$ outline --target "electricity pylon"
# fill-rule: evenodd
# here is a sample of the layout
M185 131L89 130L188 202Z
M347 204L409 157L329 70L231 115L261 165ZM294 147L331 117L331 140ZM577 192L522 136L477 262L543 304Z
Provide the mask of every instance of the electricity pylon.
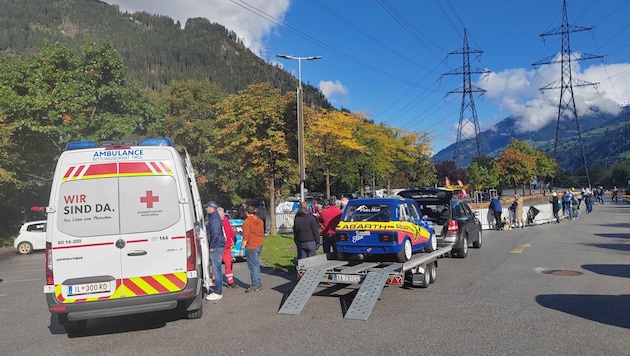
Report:
M448 53L449 56L455 54L461 54L463 59L463 64L462 68L445 73L442 75L462 75L463 81L462 87L448 92L446 95L457 93L461 93L462 97L455 149L453 157L455 164L459 166L467 159L471 159L479 156L483 156L483 146L481 140L479 124L475 107L473 96L474 91L484 94L486 90L473 86L471 80L471 74L486 74L490 71L481 69L471 69L470 60L470 54L482 55L483 51L469 48L466 29L464 29L464 44L461 50Z
M581 86L597 86L597 83L592 83L572 78L572 63L583 60L601 58L603 57L585 53L579 56L572 56L570 46L570 33L584 31L592 31L593 27L582 27L569 24L566 5L566 0L563 1L562 24L559 28L540 34L541 39L551 35L561 35L561 51L559 55L552 56L532 64L534 68L544 64L560 63L561 69L561 77L559 81L551 83L539 89L543 94L545 90L560 89L560 95L555 139L553 151L553 157L558 161L571 162L575 159L581 158L585 175L586 182L577 180L580 169L576 170L569 176L563 176L559 186L566 186L566 182L579 185L585 183L590 187L591 185L586 156L582 140L574 96L573 88ZM579 148L579 152L569 143L572 139L577 141ZM553 179L557 177L552 177L552 187L554 184Z

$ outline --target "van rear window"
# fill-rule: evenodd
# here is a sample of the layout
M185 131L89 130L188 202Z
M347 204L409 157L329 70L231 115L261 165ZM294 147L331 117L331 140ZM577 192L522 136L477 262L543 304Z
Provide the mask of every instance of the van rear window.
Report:
M178 222L180 218L180 208L176 181L172 175L150 175L143 176L69 180L63 182L60 187L57 205L57 226L60 231L72 236L83 237L149 232L162 230Z

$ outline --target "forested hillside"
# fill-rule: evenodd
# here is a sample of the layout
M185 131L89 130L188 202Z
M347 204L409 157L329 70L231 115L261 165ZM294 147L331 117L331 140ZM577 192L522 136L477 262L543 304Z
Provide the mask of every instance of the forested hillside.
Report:
M95 0L3 0L0 15L0 50L24 56L36 53L43 45L61 42L74 50L79 50L87 38L110 41L121 55L128 70L128 79L152 90L158 90L173 80L206 79L221 86L226 93L235 93L253 83L269 82L283 91L295 91L296 79L277 66L270 65L246 48L236 34L223 26L201 18L191 19L183 26L169 17L142 13L119 13L119 7ZM327 108L331 107L323 95L314 87L305 84L305 103L312 106Z

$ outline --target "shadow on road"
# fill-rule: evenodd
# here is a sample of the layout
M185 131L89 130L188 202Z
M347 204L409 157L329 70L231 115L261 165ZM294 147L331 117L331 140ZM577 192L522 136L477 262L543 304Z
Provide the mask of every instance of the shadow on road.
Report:
M630 308L626 307L630 304L630 295L621 295L617 296L611 295L586 295L578 294L574 295L562 294L557 295L540 295L536 297L536 302L540 305L547 308L556 310L579 317L606 324L626 328L630 328Z

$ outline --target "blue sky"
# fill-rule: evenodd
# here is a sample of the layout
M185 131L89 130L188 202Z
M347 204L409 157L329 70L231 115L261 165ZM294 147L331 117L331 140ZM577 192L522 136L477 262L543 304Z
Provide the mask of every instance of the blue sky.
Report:
M482 131L489 129L499 121L511 115L519 118L516 130L523 132L535 130L557 117L559 91L550 90L540 93L539 88L561 80L559 64L543 65L534 69L531 64L549 59L561 51L561 35L546 36L541 40L540 34L559 30L562 24L562 0L513 1L509 0L435 0L415 1L365 0L106 0L107 3L119 5L121 11L142 11L169 16L184 25L189 17L205 17L237 33L251 50L267 61L278 65L298 77L298 61L276 58L276 54L287 54L295 57L322 56L321 60L301 61L302 82L318 87L335 107L365 113L375 121L412 131L428 131L433 138L432 147L435 153L455 142L462 100L462 94L445 95L450 91L462 89L462 75L443 75L448 72L462 72L463 55L448 53L462 51L464 27L467 31L469 49L483 51L482 56L470 55L471 68L491 71L487 76L471 75L473 85L488 91L483 96L473 95L477 116ZM576 61L572 73L574 79L598 84L573 89L578 115L583 116L590 110L618 113L620 104L630 103L630 0L566 0L569 25L595 29L570 33L570 49L576 55L603 55L602 59Z

